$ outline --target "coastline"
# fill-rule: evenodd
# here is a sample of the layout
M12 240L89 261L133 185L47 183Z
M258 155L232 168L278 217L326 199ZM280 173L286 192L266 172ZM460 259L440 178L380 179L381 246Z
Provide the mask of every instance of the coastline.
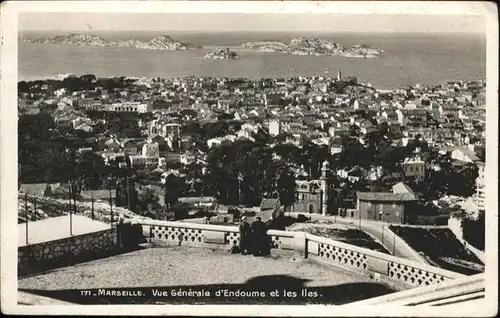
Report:
M59 75L39 76L29 76L21 78L18 78L18 82L23 81L30 81L61 80L58 76L64 74L57 74ZM382 91L389 90L393 91L397 89L408 85L402 85L398 87L392 87L381 85L373 85L373 88L377 91ZM151 80L152 78L157 76L150 77L146 76L125 76L127 78L134 79L142 79ZM93 74L99 77L108 78L124 76L123 74L118 74L105 76L101 76L97 74ZM186 77L170 76L158 76L166 79L173 79L184 78ZM324 74L312 74L308 77L324 76ZM442 81L443 83L447 81L460 81L456 79L448 79ZM268 78L281 78L281 76L275 76L273 77L265 77ZM231 75L226 78L241 78L237 76L232 77ZM85 74L72 74L78 77ZM415 83L412 85L421 84L427 84L425 83ZM291 77L293 78L298 76L287 76L287 78ZM366 85L367 83L360 82L360 84ZM258 81L258 78L253 79ZM475 79L479 81L481 79ZM200 58L203 59L203 57Z

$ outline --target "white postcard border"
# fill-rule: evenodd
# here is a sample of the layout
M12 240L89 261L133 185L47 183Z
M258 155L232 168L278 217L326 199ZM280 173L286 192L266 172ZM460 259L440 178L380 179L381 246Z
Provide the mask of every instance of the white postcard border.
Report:
M173 1L169 2L149 1L48 1L18 2L10 1L1 4L1 107L0 111L1 125L1 215L1 306L4 313L71 315L76 314L85 315L96 314L119 315L212 315L251 316L255 315L292 316L461 316L466 317L495 315L498 302L498 208L497 203L498 183L498 128L497 124L498 112L498 21L496 8L493 3L481 2L318 2L237 2L229 1L201 2ZM458 306L444 310L438 307L403 307L381 306L360 307L354 306L322 306L318 305L304 306L258 305L128 305L22 306L17 304L17 284L16 245L11 242L17 242L16 220L17 208L17 169L13 169L17 161L17 107L17 13L25 12L163 12L194 13L305 13L387 14L432 14L481 15L487 20L487 106L487 130L486 178L487 210L492 211L486 215L486 276L486 299L484 308L473 308Z

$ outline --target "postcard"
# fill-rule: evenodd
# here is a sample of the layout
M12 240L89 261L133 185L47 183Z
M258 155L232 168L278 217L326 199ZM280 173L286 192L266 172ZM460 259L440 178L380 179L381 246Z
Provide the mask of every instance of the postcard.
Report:
M494 316L498 305L497 250L498 22L496 6L486 2L390 2L74 1L8 1L1 6L1 243L1 307L4 313L25 314L244 316Z

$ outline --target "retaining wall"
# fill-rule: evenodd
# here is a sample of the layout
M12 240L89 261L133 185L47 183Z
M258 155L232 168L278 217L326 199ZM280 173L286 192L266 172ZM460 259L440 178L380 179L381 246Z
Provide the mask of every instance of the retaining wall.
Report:
M18 276L37 273L54 268L91 260L101 257L107 256L115 252L118 248L118 236L116 228L94 232L36 244L23 246L18 248Z
M392 254L399 257L405 258L428 265L428 262L417 252L407 244L405 240L404 240L389 229L390 224L388 223L368 220L362 220L362 222L358 219L346 217L346 218L330 216L326 216L315 214L291 212L288 215L296 217L302 215L311 219L312 220L318 220L333 221L338 224L342 224L363 231L374 238Z
M464 239L463 227L463 223L462 219L454 217L450 217L448 221L448 226L447 226L455 236L465 247L467 249L473 253L484 265L486 261L485 252L480 250L473 246Z

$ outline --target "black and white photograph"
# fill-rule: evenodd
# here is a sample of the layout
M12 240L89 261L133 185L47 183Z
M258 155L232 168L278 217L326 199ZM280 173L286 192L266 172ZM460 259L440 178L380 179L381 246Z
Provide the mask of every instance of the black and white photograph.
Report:
M497 259L498 41L498 13L494 3L407 3L247 2L94 2L94 8L83 2L8 2L2 9L2 173L2 308L7 313L151 314L228 315L353 315L472 316L495 315L497 306Z

